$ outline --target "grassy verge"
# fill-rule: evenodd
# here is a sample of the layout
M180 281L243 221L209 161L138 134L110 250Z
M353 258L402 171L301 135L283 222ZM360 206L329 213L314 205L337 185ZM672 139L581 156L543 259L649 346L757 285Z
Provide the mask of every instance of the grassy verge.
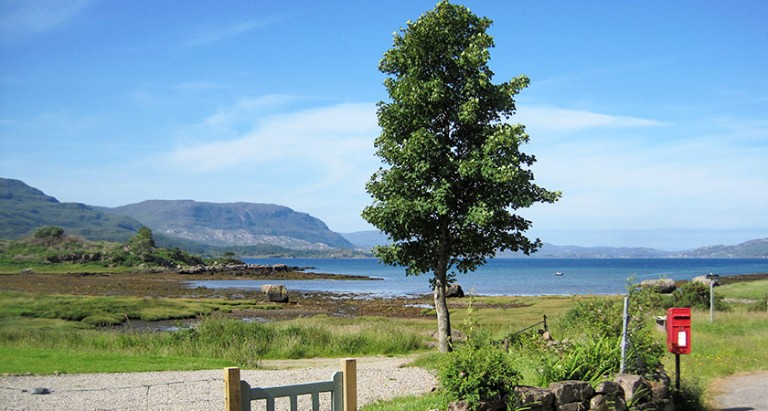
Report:
M169 332L147 332L82 329L70 322L45 320L47 324L40 323L28 327L18 326L23 320L7 320L0 324L0 349L14 354L14 362L0 362L0 373L26 373L83 372L140 371L173 369L174 364L190 363L183 369L218 368L220 364L235 365L245 368L256 368L260 359L282 359L405 354L425 349L424 335L388 320L354 319L321 319L282 322L274 324L250 323L215 315L202 318L195 327ZM94 364L86 370L74 367L72 357ZM153 360L132 362L131 358L146 357ZM48 353L45 361L37 361L39 353Z
M693 353L681 357L681 386L685 400L691 401L685 409L704 410L712 400L708 389L715 380L739 373L768 370L768 317L768 313L749 311L750 302L730 303L731 311L716 313L714 322L710 322L708 310L693 310L692 341ZM504 301L510 302L509 298L476 299L481 304L476 304L471 313L455 311L452 319L466 319L471 316L480 326L497 335L535 321L541 315L543 306L547 308L546 313L551 317L550 330L554 338L563 338L559 318L577 299L590 297L558 298L543 297L539 302L520 299L514 301L527 303L525 307L512 311L499 308ZM383 411L399 409L442 409L446 407L438 395L431 394L423 397L402 397L386 403L373 404L363 407L361 411ZM724 286L715 290L728 298L759 299L768 289L768 281L755 281ZM522 376L522 385L537 385L541 362L534 357L519 355L514 358L515 366ZM429 368L440 361L440 354L432 353L417 361L417 365ZM667 371L674 380L675 364L673 355L667 352L662 361ZM660 343L666 340L665 331L658 329L652 334Z
M740 282L724 285L716 288L717 292L727 298L738 299L765 300L768 295L768 280L760 280L756 281Z
M17 347L0 347L0 355L4 360L0 369L0 373L19 374L40 374L63 373L73 374L82 373L104 373L183 370L213 369L233 366L232 362L225 360L184 356L173 356L121 353L117 353L109 351L81 351L75 348L39 348Z

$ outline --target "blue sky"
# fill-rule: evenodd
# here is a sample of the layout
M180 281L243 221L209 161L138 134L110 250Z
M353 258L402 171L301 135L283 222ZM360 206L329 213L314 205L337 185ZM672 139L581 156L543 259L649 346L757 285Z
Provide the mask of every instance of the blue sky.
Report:
M363 185L379 166L372 143L378 132L374 105L387 97L377 63L392 43L392 33L434 6L434 1L195 1L41 0L28 2L0 0L0 176L24 181L63 201L115 207L148 199L193 199L198 201L276 203L322 218L334 231L348 232L372 229L358 214L370 201ZM539 185L564 192L560 202L521 211L545 242L591 245L660 245L658 237L670 229L690 234L686 241L728 242L768 236L768 24L768 1L583 2L483 1L461 3L495 22L489 31L496 43L490 63L497 83L525 73L532 82L518 97L517 122L525 124L532 140L523 150L537 156L534 173Z

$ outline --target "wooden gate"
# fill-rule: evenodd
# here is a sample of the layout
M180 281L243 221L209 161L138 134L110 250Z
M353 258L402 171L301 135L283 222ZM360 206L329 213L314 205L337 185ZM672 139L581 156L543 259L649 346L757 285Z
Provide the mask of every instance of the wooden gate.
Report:
M290 410L298 411L298 396L309 395L311 399L313 411L320 411L320 393L331 393L331 411L357 411L356 374L356 359L342 359L341 364L341 370L333 374L331 380L282 386L266 387L253 387L247 382L240 379L240 369L236 367L225 368L225 411L251 411L251 401L265 400L267 411L275 411L275 399L287 397L290 402Z

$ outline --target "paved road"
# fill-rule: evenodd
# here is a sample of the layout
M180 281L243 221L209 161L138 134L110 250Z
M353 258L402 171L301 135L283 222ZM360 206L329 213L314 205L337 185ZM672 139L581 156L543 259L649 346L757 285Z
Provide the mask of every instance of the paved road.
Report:
M721 411L768 411L768 372L761 372L759 373L747 374L730 377L717 383L717 391L721 393L714 398L718 404Z

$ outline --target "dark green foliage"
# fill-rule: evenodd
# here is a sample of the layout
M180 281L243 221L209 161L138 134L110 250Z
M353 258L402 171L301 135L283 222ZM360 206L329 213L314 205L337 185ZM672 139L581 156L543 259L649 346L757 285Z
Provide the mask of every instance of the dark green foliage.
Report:
M153 267L172 267L176 265L196 265L205 263L201 257L192 255L177 248L156 248L151 230L145 227L139 230L130 240L123 244L116 243L88 241L80 237L68 235L60 227L43 227L30 237L19 240L0 240L0 263L27 266L37 264L60 264L64 263L97 264L106 267L122 266L131 267L142 265Z
M620 337L601 335L594 335L581 338L571 343L567 341L551 345L543 352L540 370L541 374L539 383L544 387L552 382L574 380L597 382L618 371L621 358L620 345Z
M621 301L602 299L590 299L577 302L562 318L560 326L576 335L573 340L546 345L541 375L543 383L572 378L593 381L603 376L616 373L620 371L623 305ZM661 366L661 360L664 354L664 348L652 334L651 317L660 310L658 295L648 288L630 285L629 304L630 321L628 325L629 343L627 348L626 371L631 373L650 374Z
M762 298L755 301L748 305L748 311L753 312L764 312L768 311L768 295L764 295Z
M698 282L691 281L685 283L675 291L673 303L675 307L687 307L699 309L710 309L710 289L708 285ZM715 288L714 299L714 309L718 311L727 311L731 309L724 301L723 296L718 294Z
M48 226L37 229L33 235L33 238L48 241L53 241L60 240L64 234L64 230L59 227Z
M473 407L477 407L480 401L494 401L512 393L520 378L509 355L500 346L487 343L474 343L458 345L455 350L444 357L440 365L439 378L442 393L448 401L466 401Z
M365 188L374 201L362 211L362 217L387 235L392 244L375 247L374 252L384 264L406 267L407 275L433 274L432 284L437 291L436 306L440 351L450 350L450 319L444 293L451 271L463 273L475 270L500 250L534 252L541 244L539 240L530 240L524 235L532 223L513 212L540 202L555 202L560 195L536 185L530 167L535 161L534 156L523 153L520 148L530 139L521 124L509 124L508 120L516 111L514 96L529 84L525 75L499 84L492 83L493 73L488 65L493 38L485 32L491 25L491 19L476 16L466 7L441 1L436 6L396 34L392 48L385 53L379 65L380 71L387 75L385 86L391 101L379 103L377 115L382 131L374 143L379 157L385 165L373 174Z
M585 326L598 335L604 335L617 336L621 335L622 329L622 325L620 319L622 315L622 307L613 300L595 298L593 299L578 300L570 310L569 309L560 321L563 326L575 329Z

